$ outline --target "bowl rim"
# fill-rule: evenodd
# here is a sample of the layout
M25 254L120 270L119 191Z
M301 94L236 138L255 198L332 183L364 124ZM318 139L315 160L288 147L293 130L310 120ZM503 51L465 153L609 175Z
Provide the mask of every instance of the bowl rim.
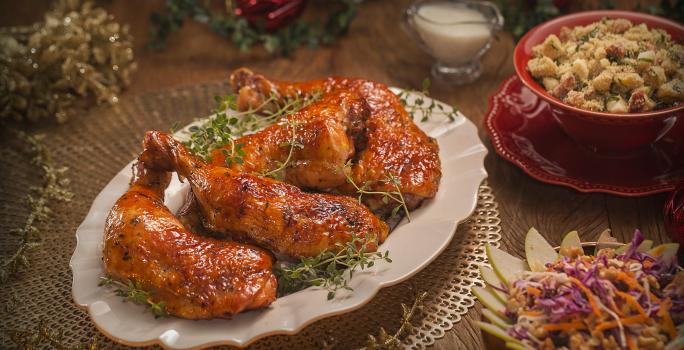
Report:
M529 41L531 36L543 29L555 25L576 20L580 20L584 21L588 20L595 21L595 18L611 17L620 18L620 16L644 19L648 19L649 21L674 27L681 32L682 37L684 38L684 25L664 18L639 12L619 10L596 10L578 12L558 17L540 24L534 27L530 30L519 40L514 49L513 55L514 67L516 74L520 79L524 85L531 89L534 93L556 107L574 112L580 116L610 120L630 118L630 120L639 119L649 120L657 118L666 118L671 117L672 112L684 111L684 101L677 106L654 111L634 113L612 113L587 110L572 106L565 103L550 94L538 83L528 75L523 74L526 70L527 63L529 59L525 59L524 46ZM649 25L649 29L655 26ZM581 25L576 23L574 26ZM634 19L629 19L634 22Z

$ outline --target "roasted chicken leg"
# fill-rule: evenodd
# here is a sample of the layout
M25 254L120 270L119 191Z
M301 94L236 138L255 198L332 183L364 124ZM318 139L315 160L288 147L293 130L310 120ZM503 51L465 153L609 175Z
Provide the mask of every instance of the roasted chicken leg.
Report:
M149 170L139 162L133 166L134 174L129 190L119 199L109 213L105 227L103 258L106 272L111 277L125 282L134 281L150 292L154 302L163 301L168 314L191 319L208 319L216 317L227 317L245 310L268 306L276 297L277 282L272 270L272 257L266 251L251 245L205 237L186 230L174 215L163 205L163 193L169 182L171 173Z
M328 250L339 250L336 244L350 242L353 236L368 238L366 248L371 251L377 250L378 242L383 242L388 233L388 226L356 200L345 196L306 193L294 186L271 179L251 174L237 172L228 168L211 165L192 155L178 142L169 135L161 132L147 132L144 143L145 149L140 158L147 167L163 171L176 171L180 177L187 179L197 202L205 228L217 234L228 235L235 239L254 242L280 255L291 257L311 257Z
M314 108L318 105L327 105L340 94L351 94L363 98L369 111L356 116L366 118L361 122L355 122L362 127L347 129L348 136L356 142L351 171L351 179L359 186L366 184L369 191L390 192L400 188L409 209L415 208L425 199L434 197L438 189L441 173L441 167L437 143L417 127L402 105L398 97L383 84L360 79L332 78L296 83L271 81L242 67L231 75L232 90L238 93L238 107L258 106L268 97L283 101L287 98L323 93L322 98L297 114L298 119L320 119L320 113ZM380 196L364 196L364 202L375 211L386 212L395 207L397 203L388 203ZM351 195L357 195L357 189L349 183L344 183L329 190ZM257 133L250 137L250 144L266 146L274 142L262 134ZM308 174L312 178L318 176L325 179L331 176L326 169L319 169L318 174ZM220 159L219 150L213 154ZM388 181L391 176L396 181Z
M279 168L281 164L287 162L280 175L285 182L301 187L322 190L334 188L346 184L345 165L354 154L361 141L355 138L364 128L363 124L368 117L369 111L364 99L354 93L342 91L325 95L322 100L316 102L291 115L285 117L279 122L253 134L242 137L235 142L244 150L243 162L231 164L230 168L239 172L266 173ZM211 157L214 165L227 166L225 162L227 149L221 149L212 153Z

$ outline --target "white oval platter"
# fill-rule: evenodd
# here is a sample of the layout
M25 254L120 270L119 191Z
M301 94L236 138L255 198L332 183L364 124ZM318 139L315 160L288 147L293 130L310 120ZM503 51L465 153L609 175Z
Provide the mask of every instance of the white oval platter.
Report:
M77 245L70 262L73 275L73 297L76 304L87 310L93 322L102 333L123 344L138 346L157 344L170 349L196 349L223 344L244 347L262 337L278 334L294 334L317 320L357 309L369 302L380 289L404 281L424 268L442 252L452 239L458 223L468 217L476 207L478 187L486 176L484 161L487 151L479 138L476 126L460 113L452 123L444 116L435 112L428 122L417 122L421 129L438 140L443 175L437 196L411 213L411 223L401 222L381 246L380 251L389 250L393 263L379 262L370 269L355 273L350 283L353 291L338 292L334 300L326 300L327 290L312 287L278 299L267 309L242 313L229 320L221 319L194 321L174 317L156 318L142 306L123 301L110 288L97 286L104 271L101 258L105 218L115 202L127 189L131 174L130 164L122 169L96 197L87 216L76 231ZM179 208L189 187L175 177L166 192L166 204L173 212ZM409 106L420 96L428 105L432 100L412 93L408 99ZM416 120L422 118L418 112Z

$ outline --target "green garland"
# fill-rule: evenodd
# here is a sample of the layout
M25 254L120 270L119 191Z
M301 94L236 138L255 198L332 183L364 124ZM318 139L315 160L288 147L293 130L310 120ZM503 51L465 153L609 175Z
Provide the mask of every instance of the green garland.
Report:
M362 0L336 0L332 1L338 9L331 14L325 23L310 23L299 20L272 33L259 28L252 28L245 19L235 15L232 1L226 1L225 11L215 11L205 2L200 3L196 0L168 0L165 14L155 13L151 16L152 24L148 46L155 49L164 48L169 35L181 28L184 22L188 18L200 23L207 24L211 30L230 39L241 51L248 52L254 46L260 44L270 53L289 55L297 48L302 46L315 47L332 43L337 37L346 33L357 12L358 7Z
M500 8L505 19L505 31L509 32L517 40L535 26L554 18L579 9L572 7L572 1L567 1L567 6L559 6L555 0L539 0L533 1L531 6L524 6L530 1L517 1L497 0L496 3ZM652 14L665 17L680 23L684 22L684 0L661 0L659 5L643 6L639 3L633 10ZM598 9L614 9L615 7L612 0L600 0L595 8Z

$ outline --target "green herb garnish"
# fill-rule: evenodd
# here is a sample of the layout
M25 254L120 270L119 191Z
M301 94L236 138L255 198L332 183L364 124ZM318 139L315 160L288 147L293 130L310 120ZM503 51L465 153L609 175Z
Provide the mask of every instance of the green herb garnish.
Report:
M420 120L422 122L426 122L432 117L433 113L438 113L446 116L449 120L451 122L455 121L459 110L455 106L451 106L449 110L445 109L442 104L438 103L433 99L431 99L429 105L425 100L429 95L429 88L431 83L429 78L425 78L422 83L422 91L412 90L403 90L397 94L399 97L402 104L414 121L419 113L422 116ZM409 105L408 97L413 94L417 94L419 96Z
M240 137L257 131L273 124L283 117L294 113L320 98L321 93L316 92L310 96L286 98L282 103L278 103L276 97L272 95L265 99L260 105L241 112L237 112L237 95L233 94L214 97L218 107L213 111L213 116L199 125L194 125L189 128L190 135L188 140L183 143L192 153L201 157L207 161L211 161L210 154L213 150L229 145L228 149L221 151L226 157L226 165L230 167L233 163L242 164L245 153L242 150L242 146L234 141Z
M408 221L411 222L410 214L400 187L401 183L398 177L388 172L385 179L381 181L388 184L391 183L395 189L394 191L372 191L368 190L374 182L372 181L367 181L360 185L356 184L350 174L349 176L349 171L344 171L352 165L349 161L342 170L346 177L348 183L352 185L356 189L358 196L358 200L361 204L364 195L375 195L382 196L382 202L387 204L391 201L398 204L394 207L390 215L390 219L394 218L398 215L399 211L403 209L405 215Z
M151 298L150 293L142 289L142 286L138 283L131 280L126 283L107 277L102 277L99 286L109 286L111 285L116 287L115 292L117 296L124 298L124 301L129 301L141 305L146 305L153 314L154 314L155 318L168 316L164 302L154 302Z
M296 129L299 124L299 122L288 119L286 122L287 126L291 131L291 135L289 140L279 145L281 147L289 147L288 156L284 162L280 162L277 168L263 173L260 175L278 179L282 179L282 172L286 169L294 154L295 149L303 149L304 145L298 142L296 138L297 138Z
M357 269L363 270L372 267L377 260L382 260L392 263L388 251L383 252L371 252L366 250L366 243L375 238L367 234L363 238L356 235L352 236L352 240L346 243L336 243L339 252L325 251L312 258L301 258L299 263L293 264L282 263L275 268L275 272L278 278L278 295L283 296L313 286L321 287L328 290L327 299L329 300L334 298L338 289L353 290L348 284ZM345 272L349 272L349 277L345 276Z

